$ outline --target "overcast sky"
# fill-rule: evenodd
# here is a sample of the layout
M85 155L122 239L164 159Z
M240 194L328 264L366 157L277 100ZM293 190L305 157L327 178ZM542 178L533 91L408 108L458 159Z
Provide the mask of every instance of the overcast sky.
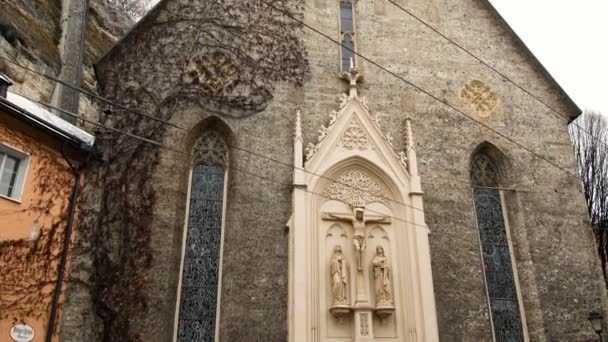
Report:
M557 81L581 108L601 110L603 114L608 115L608 21L605 16L608 12L608 0L489 0L496 8Z

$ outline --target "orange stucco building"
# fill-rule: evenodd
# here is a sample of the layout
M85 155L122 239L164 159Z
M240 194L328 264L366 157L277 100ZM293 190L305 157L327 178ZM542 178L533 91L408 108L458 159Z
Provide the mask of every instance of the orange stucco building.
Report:
M61 294L58 283L66 284L69 256L69 243L74 235L74 222L77 215L77 199L84 175L84 166L93 154L94 137L45 110L32 101L7 91L11 83L7 78L0 74L0 341L45 341L49 324L57 329L60 314ZM50 316L56 317L54 323Z

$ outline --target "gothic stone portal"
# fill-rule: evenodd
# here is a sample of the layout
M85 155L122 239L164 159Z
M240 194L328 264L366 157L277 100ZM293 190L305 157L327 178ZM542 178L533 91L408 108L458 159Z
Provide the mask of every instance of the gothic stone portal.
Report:
M289 342L438 341L428 238L428 229L424 221L422 195L410 125L407 120L407 150L394 151L390 136L382 133L377 119L368 112L366 102L357 96L354 80L351 84L350 96L344 96L340 111L330 113L327 126L321 126L317 143L309 143L304 160L300 113L297 114L294 144L294 177L293 214L288 224L290 229L290 261Z

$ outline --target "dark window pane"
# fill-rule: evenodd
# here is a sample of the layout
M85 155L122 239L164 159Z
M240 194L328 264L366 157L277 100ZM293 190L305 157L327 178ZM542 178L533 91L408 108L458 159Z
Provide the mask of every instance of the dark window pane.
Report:
M354 51L354 44L351 36L347 34L343 37L341 50L342 52L342 61L341 59L342 72L348 72L350 69L351 57L354 64L354 53L351 51Z
M475 188L474 193L475 208L478 224L482 249L482 255L485 271L486 284L489 298L496 342L516 342L523 341L523 333L520 313L511 259L501 201L500 193L497 189ZM481 171L484 180L493 179Z
M217 305L218 284L223 202L223 197L226 154L226 146L217 133L207 132L200 141L195 150L196 164L192 173L192 178L186 241L182 278L177 341L182 342L214 342Z
M0 178L0 194L8 197L12 197L14 192L20 164L21 160L17 158L8 155L0 156L0 164L3 156L5 159L4 166L1 171Z
M353 18L353 4L349 1L340 1L340 17L341 29L342 33L352 32L354 31Z

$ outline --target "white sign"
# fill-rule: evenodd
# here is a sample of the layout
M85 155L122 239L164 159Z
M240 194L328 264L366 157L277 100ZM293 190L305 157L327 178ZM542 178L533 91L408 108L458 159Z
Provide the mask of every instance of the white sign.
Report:
M29 342L33 340L35 335L35 331L30 325L24 324L16 324L11 328L10 333L11 338L16 342Z

